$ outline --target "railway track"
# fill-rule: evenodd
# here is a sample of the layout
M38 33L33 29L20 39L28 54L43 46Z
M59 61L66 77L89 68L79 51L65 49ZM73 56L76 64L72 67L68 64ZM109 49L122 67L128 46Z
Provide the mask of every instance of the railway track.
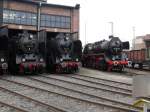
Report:
M64 108L66 108L70 110L70 107L72 107L71 111L76 111L78 110L74 107L81 107L83 111L84 112L88 110L89 112L89 106L90 108L92 107L88 105L90 105L94 106L94 112L98 111L99 112L99 109L103 111L101 112L107 111L107 112L111 110L116 110L121 112L128 111L138 111L138 109L131 106L130 104L112 101L105 98L100 97L89 94L79 91L72 89L67 88L60 86L48 83L49 82L43 81L41 80L41 76L37 76L33 77L30 77L26 78L24 77L10 78L2 79L1 80L6 82L4 83L10 83L5 86L9 89L14 90L10 87L8 87L8 85L13 84L20 86L22 90L25 87L29 87L27 88L34 89L32 88L36 89L36 91L41 91L43 96L47 97L47 94L53 94L53 100L55 96L55 98L58 99L60 96L62 101L58 100L59 101L63 103ZM19 90L17 90L17 94L18 92L21 94L29 95L31 94L26 94L26 92L22 92ZM29 96L35 97L34 96L36 93L34 90L34 94L34 95ZM45 102L45 100L40 99L42 100L39 101L43 101ZM30 91L31 92L33 92L31 89ZM51 85L51 89L50 91L50 87ZM62 107L62 104L58 104L61 105ZM46 101L46 102L50 102L48 101ZM79 102L80 104L80 105L78 104ZM56 102L57 100L55 100L55 101ZM79 106L74 106L77 105ZM22 78L22 80L20 79ZM34 80L34 84L33 82ZM53 85L53 89L52 87ZM29 93L29 89L28 91ZM56 91L57 89L57 93ZM67 102L67 106L66 104ZM37 78L39 79L36 79ZM65 101L66 100L68 101Z
M127 68L125 69L126 73L127 74L128 74L132 76L139 75L148 75L149 73L149 71L139 69L135 69Z
M21 110L25 110L25 112L42 112L40 111L45 112L66 112L63 110L61 110L52 106L45 104L39 101L37 101L24 95L20 94L19 94L16 92L10 90L3 87L0 87L0 101L8 105L10 105L16 108Z
M112 92L111 93L113 92L115 94L120 94L124 96L131 96L131 93L129 91L131 90L120 88L121 87L117 87L105 84L100 84L99 82L99 85L95 84L90 82L89 84L89 82L84 80L84 81L79 79L75 79L77 78L67 76L61 75L61 77L58 75L39 75L42 77L48 78L52 80L52 79L56 81L57 81L57 83L61 82L63 83L67 83L66 86L70 84L71 86L71 84L73 85L77 85L77 87L81 86L89 88L94 88L96 90L104 90L108 92Z
M33 77L29 79L39 82L40 82L47 85L48 87L46 88L49 88L49 86L53 86L58 88L58 90L62 89L64 91L68 91L65 93L69 92L68 95L71 91L71 94L77 93L82 94L79 96L83 96L82 97L86 95L90 97L92 97L98 99L109 101L118 104L116 103L120 104L125 105L129 107L132 106L130 104L119 101L116 100L116 102L113 98L113 100L109 98L100 96L100 94L98 95L93 94L95 93L85 92L80 89L75 89L77 88L73 87L72 88L67 86L67 87L62 84L58 84L51 82L51 78L50 80L47 80L46 76L45 78L43 77ZM58 92L60 92L59 90ZM93 100L95 100L94 98Z
M24 110L14 106L7 104L3 102L0 102L0 112L28 112Z
M120 76L120 75L124 74L125 77L127 77L131 78L136 75L140 75L149 74L149 71L145 70L138 69L126 68L125 67L124 71L121 72L111 71L111 74L114 75ZM90 68L90 70L97 71L97 72L101 70L98 70ZM100 71L106 73L110 73L106 71L107 72L104 71ZM87 68L86 67L86 69L87 69ZM88 67L88 69L89 69L89 68ZM139 73L138 74L138 72L139 72ZM118 80L118 82L119 82L119 81Z
M87 82L92 83L99 85L104 85L109 87L116 88L117 90L117 88L123 91L130 92L131 92L132 89L131 84L126 83L122 82L119 82L115 81L102 78L96 78L91 76L87 76L79 74L74 74L76 75L67 75L67 77L70 77L75 79L82 80Z

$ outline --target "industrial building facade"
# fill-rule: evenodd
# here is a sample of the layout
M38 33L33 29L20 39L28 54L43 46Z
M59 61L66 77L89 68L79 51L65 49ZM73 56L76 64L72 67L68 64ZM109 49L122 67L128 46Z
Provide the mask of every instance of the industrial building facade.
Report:
M78 32L79 34L79 10L80 6L78 5L75 6L75 7L59 5L49 4L46 2L36 2L36 0L1 0L0 3L0 25L4 25L3 26L7 25L9 29L36 31L39 23L40 28L39 30L44 30L48 33L60 33L58 32L71 33ZM40 11L40 16L39 14Z

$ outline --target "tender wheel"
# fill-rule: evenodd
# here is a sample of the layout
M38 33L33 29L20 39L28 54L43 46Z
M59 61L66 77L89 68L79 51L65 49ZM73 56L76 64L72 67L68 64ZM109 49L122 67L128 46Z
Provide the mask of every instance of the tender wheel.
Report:
M132 64L132 68L134 68L135 64L133 62Z

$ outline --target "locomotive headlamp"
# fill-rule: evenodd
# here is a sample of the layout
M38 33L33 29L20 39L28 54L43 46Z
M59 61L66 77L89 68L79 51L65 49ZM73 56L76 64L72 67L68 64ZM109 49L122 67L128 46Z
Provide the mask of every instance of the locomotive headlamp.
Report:
M62 62L63 60L61 57L60 61Z
M4 58L1 58L1 62L4 62L5 61Z
M24 58L23 57L22 62L25 62L27 60Z
M115 57L113 57L112 59L114 62L115 58Z
M34 38L33 37L33 35L30 35L30 39Z
M77 63L79 60L77 57L76 59Z
M69 40L69 37L66 37L66 40Z
M40 60L40 62L43 62L44 61L42 57Z

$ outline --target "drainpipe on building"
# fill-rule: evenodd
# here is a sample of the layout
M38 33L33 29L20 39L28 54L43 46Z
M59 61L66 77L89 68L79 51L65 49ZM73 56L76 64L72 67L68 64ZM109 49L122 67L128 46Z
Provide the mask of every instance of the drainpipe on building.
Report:
M37 13L38 11L37 16L37 29L38 35L38 39L39 41L39 37L40 25L40 19L41 11L41 7L42 3L40 1L38 4Z
M37 32L37 39L38 39L37 43L39 46L40 34L40 22L41 8L41 2L38 2L37 9L37 24L36 28ZM39 53L39 50L38 51Z
M38 40L38 46L40 41L41 43L40 39L40 35L41 27L40 29L41 21L41 10L42 4L43 2L47 2L47 0L43 0L43 1L38 2L37 13L37 29L38 35L37 33L38 38L37 36ZM45 48L45 51L46 49L46 37L44 33ZM45 54L44 58L45 56L45 61L46 59L46 50L44 56ZM43 34L41 35L43 36ZM42 38L43 38L44 37L42 37Z

